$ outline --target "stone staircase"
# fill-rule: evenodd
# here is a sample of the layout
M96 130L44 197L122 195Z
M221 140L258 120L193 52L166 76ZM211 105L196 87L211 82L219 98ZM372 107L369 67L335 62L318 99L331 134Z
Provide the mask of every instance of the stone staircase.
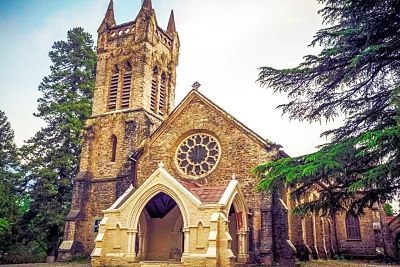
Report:
M182 267L182 263L181 262L173 261L142 261L132 266L149 267Z

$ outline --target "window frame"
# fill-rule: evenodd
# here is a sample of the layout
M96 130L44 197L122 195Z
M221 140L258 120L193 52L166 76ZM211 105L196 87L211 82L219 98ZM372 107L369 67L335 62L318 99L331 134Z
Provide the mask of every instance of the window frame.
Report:
M361 231L359 217L351 214L347 214L345 220L345 224L346 234L347 240L353 241L357 241L361 240ZM356 230L357 236L353 235L354 236L350 236L351 231L353 234L355 229Z

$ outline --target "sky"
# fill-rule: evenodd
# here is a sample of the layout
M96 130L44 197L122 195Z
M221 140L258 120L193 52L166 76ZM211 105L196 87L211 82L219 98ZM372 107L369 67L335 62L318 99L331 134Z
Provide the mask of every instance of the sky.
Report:
M317 146L328 141L320 138L320 133L337 126L339 122L327 124L292 121L276 107L289 101L284 95L274 94L267 88L261 88L256 81L259 67L268 66L279 68L293 67L299 64L305 55L319 53L319 48L307 47L317 30L323 27L321 18L316 12L321 8L315 0L153 0L153 7L156 11L158 24L166 29L170 10L174 9L176 25L181 44L180 60L177 72L176 105L178 104L190 90L193 83L197 80L201 85L199 91L261 136L283 146L284 150L293 157L313 152ZM66 39L66 32L73 27L81 26L97 40L97 30L104 16L109 0L0 0L0 27L2 31L0 38L0 109L5 112L15 132L16 142L19 147L45 124L33 115L37 107L37 100L41 95L37 88L44 76L49 74L50 61L47 55L54 41ZM114 0L114 8L117 24L133 20L139 11L141 0Z

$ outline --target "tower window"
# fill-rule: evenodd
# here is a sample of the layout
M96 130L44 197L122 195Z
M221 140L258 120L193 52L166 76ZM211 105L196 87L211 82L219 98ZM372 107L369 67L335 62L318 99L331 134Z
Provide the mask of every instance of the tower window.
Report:
M359 220L358 217L350 214L348 214L345 219L347 236L348 239L357 240L361 239L360 230Z
M114 70L114 74L111 76L111 80L110 84L108 100L108 109L111 111L116 109L117 100L117 96L119 79L119 71L117 65Z
M161 77L160 91L159 94L159 109L158 113L161 115L163 115L165 111L166 103L166 87L167 79L165 73L163 73Z
M152 79L151 90L150 109L152 111L155 113L157 112L158 92L158 81L159 83L158 74L158 70L156 66L153 71L153 75Z
M111 162L115 162L116 160L117 144L117 137L114 135L112 135L111 140L112 145L111 156Z
M126 70L123 77L123 82L121 100L121 108L124 109L129 108L130 96L131 89L132 71L132 67L130 63L128 61L126 64Z

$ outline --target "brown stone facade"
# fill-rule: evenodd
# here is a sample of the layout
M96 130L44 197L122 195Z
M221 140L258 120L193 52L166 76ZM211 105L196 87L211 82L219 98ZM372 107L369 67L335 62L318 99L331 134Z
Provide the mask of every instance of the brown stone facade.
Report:
M112 0L98 32L98 63L92 115L85 126L79 173L73 181L73 195L71 209L66 219L64 238L59 250L59 259L63 260L78 255L92 255L94 264L100 266L109 264L108 254L118 258L114 263L140 266L139 258L144 258L143 235L129 219L119 217L121 212L133 217L142 215L132 214L128 208L122 209L125 194L140 199L135 190L150 194L141 186L152 183L150 178L159 167L165 183L171 183L185 194L182 185L191 188L193 195L186 200L195 202L196 214L188 214L195 220L202 219L195 225L187 225L182 229L169 220L169 228L174 227L174 233L183 236L181 247L186 239L191 241L182 256L191 267L207 261L198 255L219 255L228 262L216 262L209 266L231 266L236 261L269 265L276 262L283 266L294 266L295 254L301 259L327 258L337 254L375 256L382 250L387 250L381 208L368 210L364 216L359 218L361 239L348 241L344 213L328 218L314 213L301 218L291 212L296 204L285 191L281 193L259 192L255 189L260 180L253 175L251 170L261 163L287 156L277 144L260 137L212 102L194 88L174 110L175 86L180 44L172 12L166 31L158 26L155 14L150 0L145 0L135 20L118 26L115 21ZM211 136L218 143L219 153L214 167L204 174L197 176L189 175L179 167L177 153L179 145L190 136L196 134ZM233 180L244 201L240 210L247 227L237 232L237 237L220 236L214 237L206 232L224 233L235 225L242 227L227 203L219 207L216 196L232 184ZM193 161L198 160L205 153L198 149ZM179 196L171 191L171 198L176 201ZM147 220L151 226L155 220L147 215ZM213 199L213 206L207 203L206 198ZM192 233L196 233L202 238L194 238ZM230 255L235 249L238 255ZM206 192L212 192L208 195L199 195ZM196 251L192 256L188 251Z
M262 139L233 118L202 95L197 90L192 90L174 112L169 116L146 144L142 157L138 161L137 170L138 186L144 182L162 160L166 169L174 176L186 181L193 181L179 170L175 161L177 147L180 142L188 136L195 133L206 133L216 137L220 145L221 155L217 166L209 175L195 180L196 183L212 186L224 186L229 182L232 174L236 175L249 208L249 221L251 234L250 249L251 261L273 261L273 234L275 230L272 220L274 211L272 203L272 196L268 193L260 193L255 190L259 180L251 172L252 168L261 163L279 157L280 153L279 146ZM284 248L289 249L284 233L279 234L275 240L284 239ZM276 227L283 225L284 219L276 216Z
M294 215L292 211L289 215L289 235L292 242L297 250L297 257L303 260L314 259L327 259L339 255L360 258L374 258L385 255L393 255L392 239L387 234L388 230L382 205L374 205L372 209L367 209L363 215L356 216L358 220L359 237L355 238L349 237L348 233L349 229L346 223L347 212L342 212L332 216L322 216L319 214L309 214L305 216ZM288 196L284 194L290 210L292 210L296 205L295 201L289 200ZM310 200L314 199L311 196Z
M79 174L75 178L73 184L73 195L71 209L66 218L64 241L59 250L59 259L66 259L75 255L89 255L94 248L95 230L95 222L103 217L102 211L110 207L135 179L135 163L140 154L142 144L158 127L174 106L176 75L176 67L178 63L179 46L179 37L173 26L174 19L172 13L167 31L162 30L157 24L154 10L145 3L134 21L119 25L115 24L113 5L111 1L104 19L98 30L96 87L94 94L92 117L87 121L83 136L83 145L80 160ZM151 109L153 82L160 88L161 78L163 83L163 91L156 92L155 99L157 105L156 109ZM112 149L115 149L115 160L112 159ZM114 80L114 92L110 91Z

